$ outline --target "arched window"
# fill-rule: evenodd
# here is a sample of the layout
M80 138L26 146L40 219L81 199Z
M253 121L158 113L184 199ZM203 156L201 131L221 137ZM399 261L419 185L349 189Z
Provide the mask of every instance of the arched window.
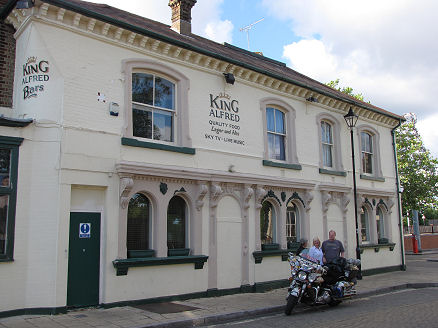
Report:
M167 219L167 245L168 249L182 249L186 248L187 232L186 220L187 212L187 208L185 200L179 196L174 196L170 201L168 206Z
M151 214L151 207L149 199L141 193L137 193L129 200L127 219L127 246L128 254L130 251L147 250L150 248Z
M300 235L299 231L300 229L299 224L298 213L298 209L294 203L290 202L289 203L286 210L286 238L288 243L292 242L296 242L300 239Z
M373 163L374 159L373 148L373 139L372 135L366 132L362 132L361 135L361 153L362 167L363 173L372 174L373 174Z
M326 167L333 167L333 140L332 125L329 123L325 121L321 121L321 134L322 152L323 166Z
M370 240L369 220L369 216L368 211L364 206L363 208L362 206L360 215L361 229L361 238L362 242L369 242Z
M280 160L284 161L286 159L285 150L285 141L286 135L285 120L285 116L283 112L278 109L271 107L266 108L267 131L268 151L268 155L269 159Z
M378 239L384 238L385 236L385 219L384 214L380 206L376 208L376 215L377 233Z
M261 244L270 244L275 243L276 239L276 219L275 210L272 204L268 201L264 201L260 213L260 220Z
M175 104L175 83L157 75L141 72L134 72L132 76L132 116L133 136L142 138L172 142L174 141L174 126Z

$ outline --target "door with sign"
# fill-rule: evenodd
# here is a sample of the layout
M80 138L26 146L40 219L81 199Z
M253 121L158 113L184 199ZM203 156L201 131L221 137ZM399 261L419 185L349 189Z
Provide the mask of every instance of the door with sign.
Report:
M67 306L74 307L91 306L99 304L100 241L100 213L70 212L69 250L68 276L67 297Z

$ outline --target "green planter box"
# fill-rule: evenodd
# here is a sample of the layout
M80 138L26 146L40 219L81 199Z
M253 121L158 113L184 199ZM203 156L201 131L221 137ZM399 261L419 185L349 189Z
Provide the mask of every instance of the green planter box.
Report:
M188 248L184 248L180 249L169 249L168 252L168 256L188 256L190 252L190 249Z
M141 258L154 257L155 255L155 251L150 249L146 249L148 250L128 250L127 255L128 258Z
M271 243L273 244L264 244L260 245L262 246L262 251L273 250L278 250L280 247L280 245L276 243Z

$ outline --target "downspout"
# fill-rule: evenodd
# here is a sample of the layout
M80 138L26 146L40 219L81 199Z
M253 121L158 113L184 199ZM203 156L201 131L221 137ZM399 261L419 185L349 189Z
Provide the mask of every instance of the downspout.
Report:
M394 127L391 131L391 133L393 140L393 148L395 168L396 178L397 199L398 209L399 223L400 231L400 235L401 257L402 262L401 266L401 270L404 271L406 270L405 258L404 249L404 240L403 227L402 216L401 205L400 190L400 186L398 170L398 166L397 153L396 144L395 131L401 124L401 119L399 119L399 121L398 125Z

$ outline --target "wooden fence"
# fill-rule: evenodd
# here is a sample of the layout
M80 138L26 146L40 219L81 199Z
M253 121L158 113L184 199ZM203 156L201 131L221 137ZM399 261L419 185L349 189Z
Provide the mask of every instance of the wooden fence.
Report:
M420 225L419 228L420 233L438 233L438 225L428 225L426 226ZM413 226L409 226L409 227L404 226L404 233L407 234L412 234L413 232Z

